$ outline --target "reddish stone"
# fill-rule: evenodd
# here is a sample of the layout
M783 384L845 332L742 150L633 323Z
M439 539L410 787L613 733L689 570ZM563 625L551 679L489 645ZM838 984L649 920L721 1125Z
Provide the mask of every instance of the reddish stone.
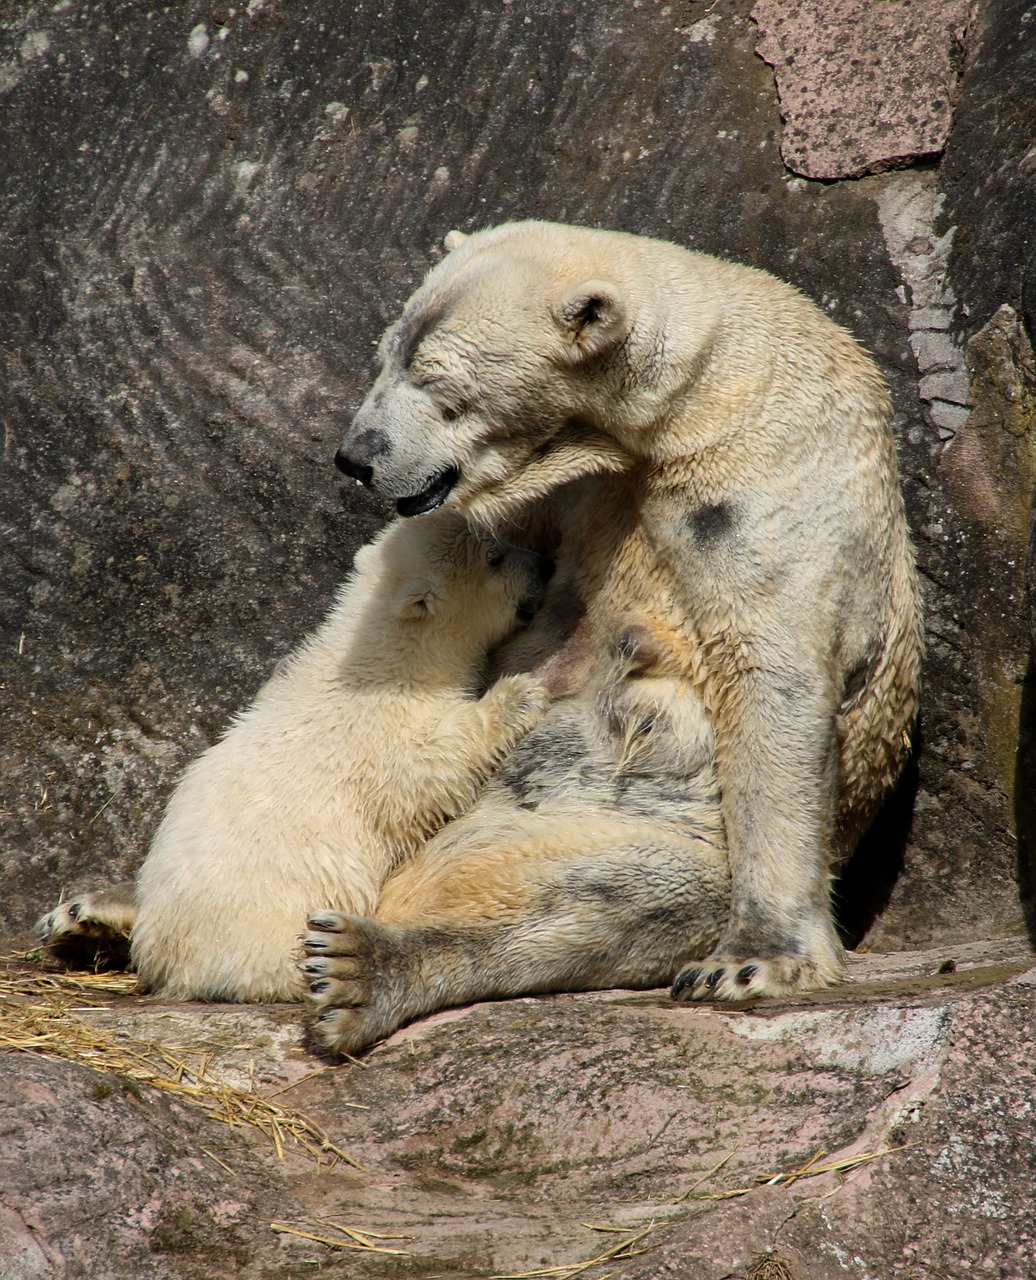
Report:
M751 14L761 30L757 53L774 68L784 124L781 152L787 167L809 178L834 179L879 172L941 153L946 144L970 7L969 0L808 0L790 6L783 0L758 0Z

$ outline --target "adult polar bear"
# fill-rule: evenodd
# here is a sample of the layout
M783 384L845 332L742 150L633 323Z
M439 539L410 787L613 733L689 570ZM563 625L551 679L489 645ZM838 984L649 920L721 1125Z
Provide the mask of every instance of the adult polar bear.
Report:
M710 956L687 966L688 948L655 958L651 971L675 974L674 992L685 998L737 999L820 987L840 979L844 960L830 910L831 873L850 852L904 766L916 712L921 651L920 595L897 477L887 395L873 366L853 340L799 293L765 273L634 235L526 221L450 240L448 256L431 271L382 342L382 369L343 441L336 463L410 517L449 503L508 538L550 552L559 566L536 623L500 659L501 672L536 671L561 695L593 696L601 658L632 616L667 637L667 661L702 699L710 717L732 881L730 908ZM439 836L389 880L375 923L324 912L313 917L307 942L314 1011L330 1025L382 988L379 1033L422 1008L479 996L566 985L572 950L587 943L555 931L532 979L515 939L533 937L545 903L562 893L573 849L523 849L520 873L507 851L478 844L438 862ZM628 872L602 860L582 911L583 933L607 935L620 900L631 937L677 899L689 870L676 855L630 894ZM631 982L628 965L598 964L595 983ZM452 985L434 976L440 956L468 976ZM357 1046L375 1032L347 1030L334 1044ZM548 719L537 735L550 774ZM536 809L536 799L515 794L518 808Z

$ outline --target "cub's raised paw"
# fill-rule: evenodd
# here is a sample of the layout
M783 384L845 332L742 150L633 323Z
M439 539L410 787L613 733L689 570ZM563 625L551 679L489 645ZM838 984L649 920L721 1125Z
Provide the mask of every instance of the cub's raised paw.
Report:
M328 910L315 913L308 919L309 931L303 938L304 957L302 971L306 987L305 998L311 1035L318 1046L333 1053L350 1054L362 1050L394 1031L410 1015L406 1004L405 955L391 928L368 918Z
M783 956L772 958L711 956L686 968L676 977L671 989L672 999L684 1001L736 1002L758 997L776 997L825 988L844 980L842 967L829 961L825 963L807 957Z
M490 688L487 695L497 702L502 714L511 714L535 724L548 712L553 700L549 688L543 680L531 674L520 673L499 678Z
M85 967L126 967L129 957L129 936L135 917L135 908L132 884L84 894L62 901L51 911L39 919L34 926L34 934L45 950L53 957L65 963Z

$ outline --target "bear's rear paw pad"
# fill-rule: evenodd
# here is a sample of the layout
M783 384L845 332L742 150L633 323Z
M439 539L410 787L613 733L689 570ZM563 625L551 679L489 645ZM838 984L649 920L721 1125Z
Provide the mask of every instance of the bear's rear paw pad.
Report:
M713 955L684 969L676 978L671 989L672 998L682 1001L738 1002L757 997L776 997L823 988L841 981L844 976L840 967L829 962L825 963L807 956L782 956L771 958L745 957L737 958L725 955Z
M320 1047L334 1053L349 1054L363 1049L394 1031L409 1016L406 1008L405 955L391 928L370 919L329 910L315 913L308 919L309 931L303 938L304 959L302 963L308 1019L313 1039Z
M53 958L77 967L125 968L129 959L129 936L135 913L131 892L118 888L87 893L61 902L35 923L33 931L41 945Z

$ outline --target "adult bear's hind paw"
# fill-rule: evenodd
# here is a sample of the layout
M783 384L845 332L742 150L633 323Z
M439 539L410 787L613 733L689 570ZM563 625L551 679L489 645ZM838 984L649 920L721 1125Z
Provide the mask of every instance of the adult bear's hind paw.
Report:
M332 1053L348 1055L366 1048L394 1031L406 1018L402 996L400 950L390 928L366 917L327 910L314 913L308 921L310 931L303 938L304 959L301 968L306 987L305 998L311 1036L317 1047Z

